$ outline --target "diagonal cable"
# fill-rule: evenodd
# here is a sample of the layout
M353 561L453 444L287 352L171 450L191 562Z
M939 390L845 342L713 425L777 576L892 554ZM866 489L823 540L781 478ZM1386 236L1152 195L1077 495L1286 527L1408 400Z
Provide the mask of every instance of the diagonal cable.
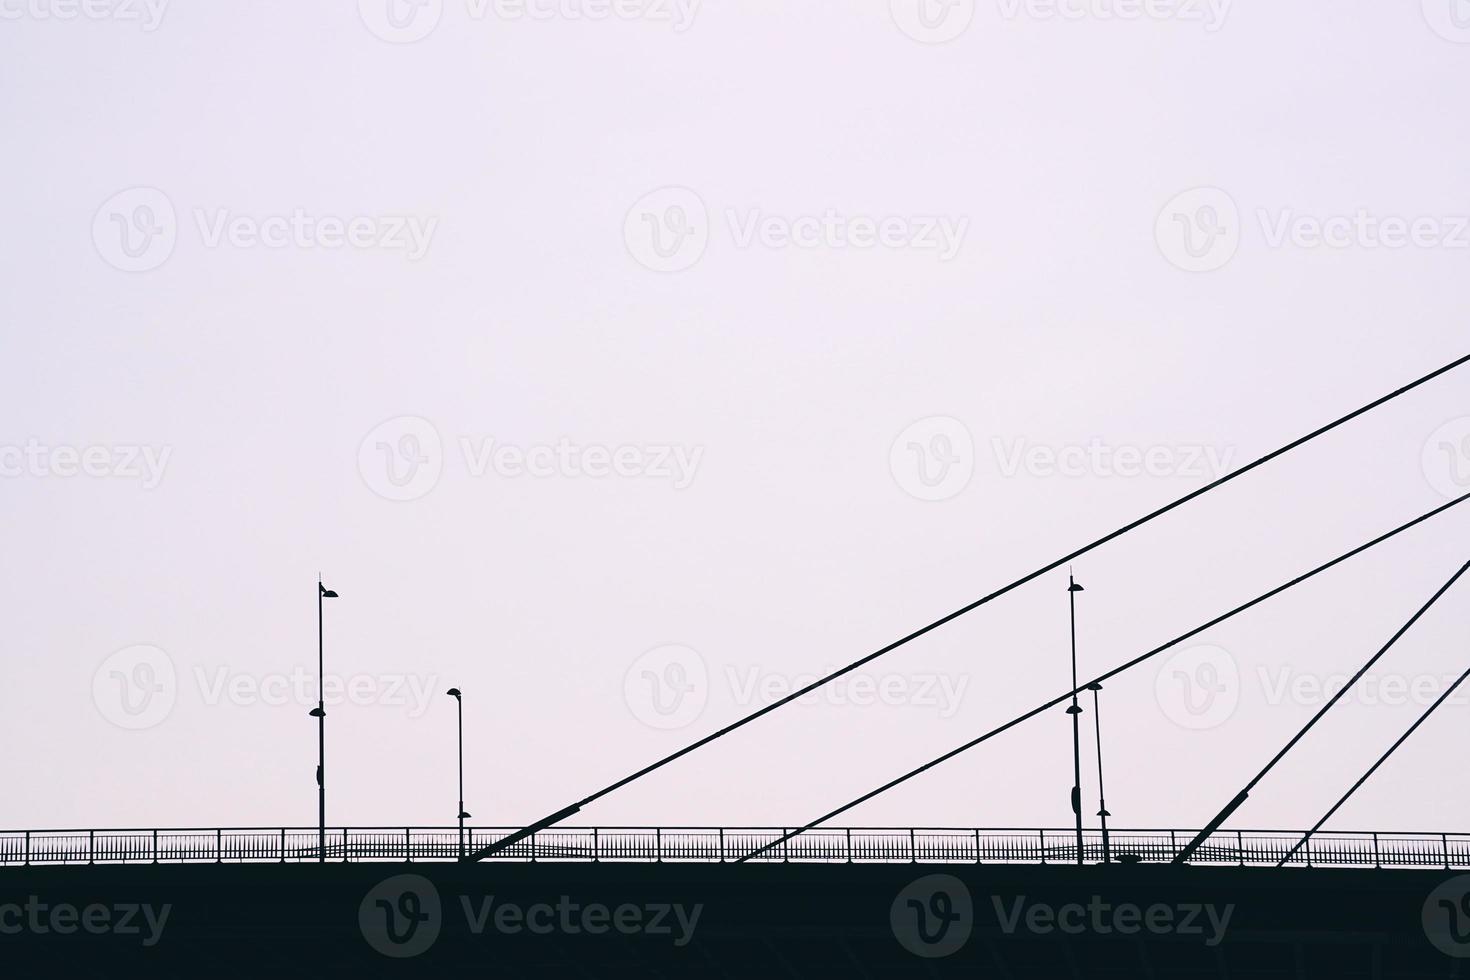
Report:
M1454 692L1470 675L1470 669L1466 669L1410 727L1343 795L1328 811L1278 863L1277 868L1284 866L1297 851L1307 844L1309 840L1388 759L1392 754L1410 738L1413 734Z
M1093 684L1100 684L1195 636L1300 584L1469 500L1470 494L1466 494L1428 512L1313 569L1091 680L926 763L795 830L789 832L740 859L746 861L867 801L1058 705Z
M714 732L626 776L577 802L469 855L465 860L474 862L498 852L580 811L583 807L776 710L916 639L1131 531L1136 529L1233 480L1469 362L1470 355L1465 355L1275 450L1076 550L1053 561L949 614L762 707Z

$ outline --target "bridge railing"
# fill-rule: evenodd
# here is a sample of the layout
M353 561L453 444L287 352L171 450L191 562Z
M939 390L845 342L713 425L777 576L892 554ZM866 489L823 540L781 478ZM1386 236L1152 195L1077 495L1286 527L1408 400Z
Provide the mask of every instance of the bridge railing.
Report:
M329 861L450 861L460 856L459 830L452 827L327 828L323 850L317 828L120 829L0 831L0 866L55 864L316 862L323 851ZM1077 862L1077 839L1073 829L819 828L795 836L760 855L754 862L1068 864ZM495 861L732 862L779 839L788 831L780 828L723 828L559 827L542 831L493 856ZM1470 833L1336 832L1317 833L1287 862L1292 867L1470 868ZM1192 864L1274 867L1302 839L1303 831L1222 830L1212 835L1193 855ZM1196 830L1117 830L1108 834L1111 860L1144 863L1168 863L1196 835ZM473 827L465 830L465 851L492 844L518 828ZM1105 858L1101 833L1092 829L1083 833L1083 861L1097 864Z

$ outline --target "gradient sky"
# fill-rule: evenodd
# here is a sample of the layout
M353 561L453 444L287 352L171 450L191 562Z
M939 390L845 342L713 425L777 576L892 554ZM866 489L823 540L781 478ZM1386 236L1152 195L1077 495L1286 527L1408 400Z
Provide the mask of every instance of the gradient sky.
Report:
M60 19L65 0L0 0L0 262L1 662L0 825L12 828L315 824L314 683L316 574L343 596L327 606L327 669L349 692L328 707L329 823L447 825L455 807L453 684L466 691L466 803L478 824L517 824L553 811L755 708L803 677L849 661L1467 351L1470 11L1440 2L1163 3L1141 17L1126 3L888 2L632 2L605 19L449 0L388 15L388 0L169 4L101 4L101 18ZM1470 489L1469 367L1077 562L1079 660L1088 677ZM1115 826L1201 826L1323 703L1313 685L1358 667L1469 557L1467 507L1424 526L1110 683L1102 696L1109 804ZM1068 688L1066 574L1057 572L868 666L871 687L788 707L586 810L579 824L792 825L814 817ZM1308 827L1470 660L1470 581L1460 583L1256 792L1232 827ZM1071 731L1059 708L851 813L851 825L1067 826ZM1329 826L1358 829L1465 830L1467 692L1430 721ZM1083 797L1096 809L1089 733Z

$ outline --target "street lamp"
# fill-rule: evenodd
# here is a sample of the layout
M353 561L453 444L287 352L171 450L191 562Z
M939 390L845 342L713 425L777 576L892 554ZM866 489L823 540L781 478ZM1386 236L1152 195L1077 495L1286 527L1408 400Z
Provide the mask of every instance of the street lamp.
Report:
M1072 701L1066 712L1072 716L1072 736L1074 752L1074 784L1071 791L1071 805L1074 812L1077 855L1077 863L1081 866L1084 862L1083 822L1081 808L1080 767L1080 715L1082 711L1077 701L1077 669L1075 613L1075 594L1085 589L1076 583L1069 571L1069 602L1071 633L1071 653Z
M1107 819L1111 814L1106 809L1103 779L1103 767L1100 716L1099 693L1102 688L1102 684L1094 682L1088 685L1088 689L1093 692L1099 787L1099 809L1098 813L1101 823L1102 851L1104 864L1111 863L1110 844Z
M319 577L318 605L319 639L318 676L319 684L318 688L319 698L317 707L311 710L309 715L318 719L319 745L319 759L316 771L316 777L319 793L319 862L325 862L325 790L324 769L325 757L324 726L326 714L324 704L323 635L323 600L329 598L339 598L337 592L324 588Z
M457 688L451 688L446 693L455 698L457 704L458 722L458 782L459 796L457 817L458 821L458 856L463 861L465 854L464 820L473 816L465 810L463 786L463 717L462 692Z

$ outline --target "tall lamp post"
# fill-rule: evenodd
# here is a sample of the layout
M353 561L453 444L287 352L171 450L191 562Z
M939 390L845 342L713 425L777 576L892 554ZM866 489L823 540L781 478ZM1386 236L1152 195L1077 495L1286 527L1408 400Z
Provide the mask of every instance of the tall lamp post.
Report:
M327 598L339 598L338 593L325 588L319 577L318 606L319 643L318 672L318 705L308 713L318 719L319 749L319 759L316 771L316 777L319 793L319 862L325 862L325 783L324 774L325 752L324 726L325 720L324 691L323 640L323 600Z
M472 815L465 810L463 784L463 717L462 692L457 688L451 688L446 693L455 698L457 704L458 724L458 826L458 856L462 861L465 856L465 850L464 821Z
M1103 778L1103 765L1101 736L1099 694L1103 685L1094 682L1087 687L1094 694L1094 711L1099 787L1099 809L1098 813L1101 823L1102 851L1104 864L1111 863L1109 834L1106 820L1111 815L1106 808Z
M1072 737L1074 753L1074 784L1071 791L1071 805L1074 812L1077 856L1077 864L1082 865L1084 861L1083 821L1081 807L1080 766L1080 715L1082 710L1078 704L1077 693L1077 668L1075 612L1075 594L1085 589L1076 583L1069 571L1069 603L1071 634L1071 652L1072 700L1067 712L1072 718Z

